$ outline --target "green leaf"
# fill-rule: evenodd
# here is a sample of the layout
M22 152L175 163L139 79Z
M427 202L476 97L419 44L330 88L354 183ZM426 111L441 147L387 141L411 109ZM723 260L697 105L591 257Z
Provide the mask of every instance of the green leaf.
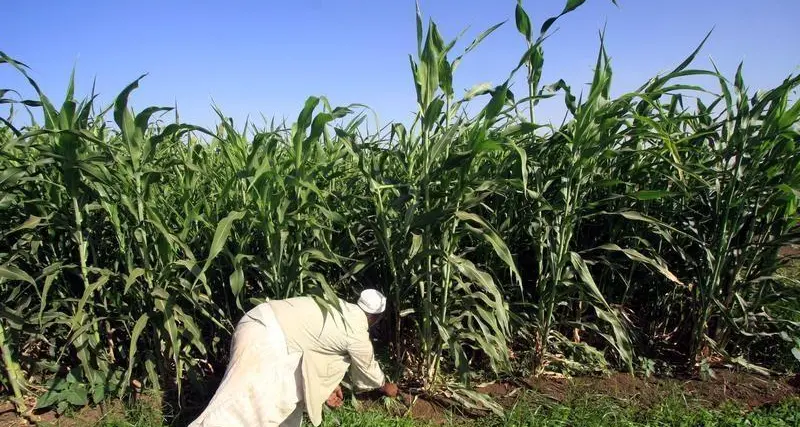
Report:
M633 358L632 347L627 329L623 324L618 314L609 305L594 281L586 263L580 255L574 252L570 252L570 260L573 267L577 273L588 292L595 302L595 311L600 319L611 325L615 338L614 345L623 361L625 362L631 372L633 368Z
M453 70L452 66L445 56L443 56L439 68L439 83L440 87L446 96L449 98L454 94L453 86Z
M50 407L58 402L60 398L60 394L52 390L48 390L37 398L37 401L34 409L42 409Z
M92 399L93 403L98 404L102 402L105 398L105 389L104 385L100 384L95 386L94 386L92 390Z
M677 284L683 284L666 266L661 259L655 259L647 257L640 252L634 249L624 249L615 244L604 244L594 249L601 249L603 250L620 252L630 259L650 266L669 280Z
M567 0L567 2L563 11L562 10L562 15L570 12L574 10L585 2L587 0Z
M480 269L472 262L462 257L455 255L449 255L448 260L458 271L473 283L479 286L485 291L493 297L488 301L493 310L493 314L497 320L502 331L506 334L508 333L508 314L507 310L503 304L504 301L501 293L490 274ZM496 338L506 339L506 336Z
M97 290L106 284L110 278L111 273L108 271L103 271L98 279L85 288L80 300L79 300L76 312L73 317L73 321L77 321L83 318L84 309L89 300L96 290Z
M16 231L36 228L40 224L43 219L42 217L34 216L30 216L24 223L8 231L6 235L16 232Z
M8 167L1 171L0 172L0 186L9 187L13 186L20 182L26 175L24 170L12 167Z
M147 324L150 317L151 316L147 313L141 315L135 324L132 330L131 335L128 354L127 353L128 361L128 367L125 373L125 379L123 385L129 385L134 363L136 360L138 344L138 340ZM124 386L118 391L120 398L124 390Z
M522 0L518 0L515 11L516 26L519 32L529 41L531 40L531 25L529 17L525 11L522 6Z
M526 197L528 197L528 178L529 173L528 166L528 159L527 154L523 148L514 143L511 143L511 147L516 151L519 157L520 161L520 175L522 178L523 191Z
M236 265L234 270L229 277L229 281L230 287L238 308L242 310L241 301L239 296L244 287L245 281L244 277L244 273L240 265Z
M505 413L502 406L496 402L489 396L487 394L474 391L461 386L452 385L448 388L453 399L468 408L482 410L489 410L499 417L503 417Z
M465 50L464 55L470 52L480 45L481 42L505 23L505 20L492 26L478 35L470 44ZM460 60L461 56L455 60L456 62ZM453 67L455 70L455 62Z
M423 118L423 124L428 128L432 127L440 117L441 112L444 105L444 101L440 98L435 98L437 99L432 100L425 112Z
M138 87L139 83L147 74L143 74L127 86L117 97L114 103L114 119L125 138L130 138L134 133L135 126L133 118L127 106L130 93Z
M202 271L205 272L211 264L213 260L217 257L222 250L230 234L234 222L245 217L245 212L241 211L234 211L229 213L226 217L219 222L215 230L208 256Z
M143 136L147 130L149 123L150 119L152 115L158 112L168 112L174 109L170 107L148 107L138 114L136 116L134 121L135 127Z
M324 131L325 125L334 119L334 115L327 113L321 113L314 117L311 125L311 129L308 137L305 143L307 146L312 143L317 141Z
M421 231L421 229L429 225L443 222L449 212L444 211L441 207L437 207L432 210L412 217L413 221L409 223L408 227L409 227L411 231Z
M56 409L57 414L61 415L62 414L66 412L69 408L69 404L70 403L65 400L63 400L58 402Z
M491 122L498 116L506 102L508 91L507 83L495 88L492 98L485 108L484 111L484 115L487 126L491 125Z
M642 190L631 193L631 195L634 199L646 201L647 200L654 200L663 198L672 194L671 192L663 190Z
M583 258L578 253L570 252L570 260L573 267L582 281L589 291L588 293L594 298L596 302L602 305L607 310L611 310L601 292L597 286Z
M79 406L81 407L89 404L88 395L86 388L83 384L77 384L63 392L63 395L67 402L74 406Z
M491 92L492 88L491 83L481 83L474 86L468 90L463 99L464 101L468 101L478 96L486 94Z
M582 5L587 0L567 0L566 4L562 12L558 15L550 18L545 21L540 30L540 39L547 31L555 22L558 19L562 16L574 10L578 7Z
M422 51L423 27L422 21L422 17L419 2L419 0L415 0L416 12L415 18L416 26L416 32L418 53L421 57Z
M141 268L134 268L126 278L124 287L123 294L127 294L131 286L135 283L138 278L145 274L145 270Z
M40 302L40 309L37 316L37 320L40 325L43 323L44 312L47 305L47 298L48 294L53 282L57 275L50 275L46 277L45 282L42 293L42 296Z
M297 122L298 128L300 132L304 132L310 126L312 119L313 112L319 104L320 98L312 96L308 97L301 112L298 117Z
M491 245L494 251L512 272L518 284L521 288L522 284L521 279L512 255L508 247L497 231L479 216L472 213L461 211L454 213L459 220L473 223L478 225L478 227L468 225L468 229L476 235L482 238Z
M7 264L0 267L0 278L12 281L23 281L32 284L36 284L33 278L25 272L16 266L12 264Z

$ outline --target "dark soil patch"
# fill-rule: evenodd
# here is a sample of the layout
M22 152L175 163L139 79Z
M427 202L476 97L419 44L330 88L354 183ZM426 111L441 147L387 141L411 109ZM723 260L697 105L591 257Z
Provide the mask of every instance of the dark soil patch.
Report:
M486 394L494 398L505 396L511 392L515 388L511 385L506 383L495 382L481 387L477 387L476 391Z
M396 403L390 406L389 411L392 415L401 417L407 415L413 418L429 422L435 424L443 424L448 420L449 412L449 405L437 398L424 396L401 392L398 396ZM365 393L358 393L357 398L361 409L366 410L383 410L382 395L378 392L369 392Z
M59 415L53 410L35 410L29 417L21 417L17 414L13 405L7 401L0 401L0 427L40 426L45 427L82 427L91 426L109 418L124 419L125 415L125 407L121 401L116 400L97 406L88 406L75 410L69 410L65 415ZM156 407L156 400L148 396L143 396L140 400L142 405ZM26 403L32 407L36 400Z
M106 412L97 407L86 407L74 413L64 417L59 417L52 411L40 413L37 425L43 426L74 427L79 427L90 426L98 422L106 416Z
M798 390L791 386L787 377L779 379L745 374L737 372L722 371L717 374L717 379L713 381L690 381L685 383L685 391L708 406L715 407L724 402L731 401L750 408L777 403L790 395L798 393Z
M800 391L791 386L789 377L767 377L732 371L717 371L716 378L705 381L694 379L642 379L619 373L608 378L577 378L572 380L571 393L575 395L587 393L609 396L622 400L635 402L645 407L651 407L663 402L666 397L680 393L688 399L708 408L715 408L724 403L731 403L751 409L779 402L785 398Z
M782 247L781 247L779 251L779 256L782 257L794 257L800 255L800 245L786 245Z
M13 405L9 402L0 402L0 426L5 426L14 427L18 426L27 425L27 422L24 420L19 418L16 413Z
M480 386L476 390L489 396L506 408L513 406L525 392L534 398L533 402L556 402L564 405L604 396L613 398L646 409L657 407L668 399L680 396L691 404L708 408L716 408L726 403L731 403L749 409L776 404L792 396L800 396L800 375L768 377L735 371L717 370L715 379L703 381L697 379L655 378L646 379L624 374L616 374L606 377L580 377L576 378L552 377L530 378L513 382L497 382ZM454 417L466 417L471 418L478 414L465 414L456 408L452 400L439 396L413 395L402 391L397 400L388 406L392 415L411 417L437 424L445 423ZM39 414L40 419L53 425L66 426L90 425L102 418L109 410L103 411L98 408L85 408L66 418L57 418L53 412ZM0 426L21 426L28 425L25 420L18 417L10 403L0 403ZM362 409L384 410L384 403L379 393L372 392L357 395L357 401Z
M34 411L34 414L29 419L18 416L13 405L9 402L2 402L0 405L0 426L7 427L29 426L34 425L68 427L80 427L94 424L104 417L104 411L98 407L86 407L66 417L59 417L55 411Z
M412 405L410 409L410 415L417 419L427 421L436 424L443 424L447 421L448 415L447 410L442 406L423 398L424 399L419 399L414 403Z
M559 377L540 377L538 378L530 378L523 381L525 385L533 391L545 397L553 400L557 402L564 402L566 399L570 384L570 379Z
M800 373L798 373L791 378L789 379L788 384L795 388L799 393L800 391Z
M533 392L534 398L569 405L573 402L600 397L610 397L644 409L654 408L671 398L682 396L691 404L708 408L717 408L724 404L733 404L748 410L778 403L791 396L800 396L800 381L795 377L769 377L734 371L716 370L716 378L707 380L667 378L641 378L619 373L606 377L579 377L570 379L561 377L550 377L530 378L513 383L496 382L478 387L476 391L487 394L504 407L509 408L517 403L523 391ZM416 402L413 395L402 393L400 400L412 417L436 423L447 422L449 405L440 400L417 396ZM377 401L360 395L360 401L366 408L377 407ZM799 386L792 386L797 381Z
M675 384L675 380L665 380L645 379L623 374L615 374L607 378L576 378L572 380L569 386L570 397L575 398L588 395L598 395L609 396L622 401L631 401L645 407L651 407L663 401L664 397L677 387L669 387Z

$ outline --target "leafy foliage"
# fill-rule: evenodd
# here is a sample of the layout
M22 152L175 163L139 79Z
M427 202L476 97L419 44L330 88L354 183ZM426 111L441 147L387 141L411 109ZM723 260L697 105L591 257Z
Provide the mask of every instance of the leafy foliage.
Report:
M651 79L631 93L611 97L612 66L601 39L589 93L576 94L565 80L541 84L546 34L555 21L584 3L569 0L560 15L543 22L538 38L521 1L515 7L515 24L527 47L517 67L497 86L479 85L456 97L452 76L463 58L502 24L487 29L455 57L456 40L446 42L433 21L426 26L417 7L417 52L410 59L418 110L410 127L397 123L377 131L365 132L367 116L358 105L332 107L326 98L309 97L294 123L244 124L240 130L220 112L216 130L181 123L173 108L149 107L135 113L128 104L144 75L123 89L111 106L97 110L94 93L82 100L76 98L72 77L64 101L57 108L28 74L28 66L0 52L0 66L13 67L27 79L36 97L22 100L18 91L0 88L0 103L12 106L0 127L0 288L4 386L13 392L19 406L30 382L43 381L49 387L38 406L82 405L125 393L134 379L153 389L175 389L180 396L185 380L198 377L208 363L224 364L230 331L242 313L263 300L310 293L322 303L354 296L367 285L389 295L388 320L381 335L390 346L397 375L428 390L458 390L488 369L497 375L512 370L512 348L528 348L527 367L538 374L564 354L593 370L614 367L633 372L634 364L673 347L688 366L709 373L715 359L739 360L743 344L755 338L797 343L800 282L779 272L788 261L778 251L797 242L800 104L792 97L800 78L791 76L775 88L753 94L745 85L741 66L731 82L717 71L690 68L700 46L671 72ZM562 97L568 115L560 126L536 123L536 107ZM13 108L41 112L43 123L20 124ZM510 88L521 77L529 93L519 100ZM689 78L710 80L718 93L684 81ZM469 406L484 398L452 392ZM478 114L468 115L466 106L483 101ZM162 121L172 111L173 123Z

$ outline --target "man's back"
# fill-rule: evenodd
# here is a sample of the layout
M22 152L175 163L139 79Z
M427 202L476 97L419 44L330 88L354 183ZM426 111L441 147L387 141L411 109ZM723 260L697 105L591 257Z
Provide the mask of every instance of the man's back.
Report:
M340 300L342 312L341 314L332 308L325 314L315 300L310 297L297 297L283 300L273 300L268 303L272 309L285 335L291 351L313 351L325 354L347 354L353 340L368 340L368 325L366 316L358 306Z

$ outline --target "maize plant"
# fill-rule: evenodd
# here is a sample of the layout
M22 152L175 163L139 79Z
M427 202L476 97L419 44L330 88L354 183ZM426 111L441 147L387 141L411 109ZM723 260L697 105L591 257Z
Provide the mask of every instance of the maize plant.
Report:
M779 257L780 248L797 243L800 107L795 95L800 78L792 75L774 88L756 92L745 85L743 67L730 80L717 70L693 66L702 44L675 68L622 95L612 96L613 71L601 34L592 82L582 91L564 81L542 82L547 37L552 26L584 3L570 0L559 15L545 20L536 35L522 1L517 2L513 19L524 44L520 60L500 84L479 84L461 93L453 84L459 64L502 24L488 28L460 51L460 38L446 41L433 21L425 25L417 4L415 54L408 58L417 108L412 121L370 130L364 105L333 106L325 97L310 96L293 122L236 124L219 109L216 129L182 123L175 108L153 106L135 112L128 103L145 76L133 80L108 106L99 105L94 90L81 99L70 76L64 101L55 105L30 76L29 67L0 51L0 65L20 73L28 86L0 89L0 213L0 383L21 412L31 411L26 399L36 394L38 408L80 406L126 395L132 383L177 395L179 405L201 401L209 371L224 369L231 329L245 311L268 299L312 294L327 310L336 297L351 299L369 285L388 295L388 315L378 337L392 349L386 361L392 376L427 393L443 392L467 406L499 407L465 387L473 381L501 375L542 374L566 346L578 347L629 372L640 354L663 354L666 348L692 368L720 359L743 364L752 338L778 341L789 354L800 337L800 283L779 273L792 257ZM561 123L539 123L536 112L541 103L562 102L566 113Z

